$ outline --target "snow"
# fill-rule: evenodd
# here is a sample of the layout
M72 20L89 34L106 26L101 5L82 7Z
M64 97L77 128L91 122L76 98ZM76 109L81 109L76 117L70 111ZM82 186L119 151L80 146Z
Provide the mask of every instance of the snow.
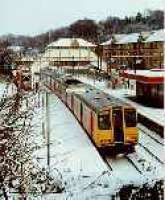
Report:
M100 44L100 45L105 46L111 45L112 43L116 43L120 41L122 39L128 35L125 34L114 34L111 38L111 39Z
M119 182L115 180L114 176L110 174L110 170L102 159L93 145L86 134L82 129L77 121L72 114L55 95L50 95L49 103L49 107L48 109L50 114L48 117L50 120L50 153L51 157L50 162L51 175L57 178L61 173L62 183L64 184L66 196L71 194L72 198L70 199L97 199L96 195L101 195L103 200L106 196L106 192L109 197L119 186ZM34 159L38 161L41 166L47 168L47 158L46 160L47 150L46 145L40 149L36 151L34 155Z
M133 75L137 76L150 77L165 77L165 71L163 70L136 70L136 73L135 70L124 70L124 74Z
M128 157L137 167L141 172L143 176L143 181L148 183L149 184L154 180L160 180L160 179L164 180L165 174L163 168L164 170L164 165L163 165L159 163L144 149L138 145L137 144L136 151L137 152L128 155Z
M37 144L39 148L34 152L33 157L34 165L39 166L40 169L45 168L49 171L51 176L61 185L65 188L64 192L59 194L46 194L41 197L31 198L37 200L41 199L48 200L63 200L67 199L76 200L111 200L111 195L116 193L124 184L141 184L145 182L150 182L155 179L164 178L163 165L157 162L154 158L138 145L137 145L135 153L129 155L130 159L134 160L138 167L143 173L142 175L138 173L136 169L131 165L125 157L108 158L112 168L112 172L99 154L97 150L91 142L87 135L73 115L61 101L53 94L49 94L48 101L48 107L46 110L45 103L45 92L39 93L37 99L35 99L37 109L35 109L36 114L33 123L35 125L36 133L36 138L32 142ZM144 143L147 147L150 146L151 150L153 150L156 155L161 152L160 143L159 145L152 142L151 138L140 134L140 141ZM50 128L50 167L47 166L47 144L46 146L47 137L41 128L46 120L49 123L44 125ZM88 79L88 83L92 83L101 89L106 90L107 83L103 81L94 81ZM111 93L117 93L117 96L123 98L123 92L129 92L128 90L116 89L118 90L107 89ZM41 102L45 105L41 108ZM155 144L156 152L153 148Z
M138 128L142 130L140 131L143 131L144 132L152 138L154 138L152 139L157 141L157 143L164 145L164 139L165 141L164 137L162 140L162 137L155 132L151 130L150 130L141 124L138 124Z
M47 46L47 48L51 47L49 48L54 47L71 47L69 48L76 46L74 45L78 45L80 47L96 47L96 45L92 44L92 43L85 40L81 38L60 38L56 41L51 43Z
M123 183L126 184L130 183L135 185L138 184L140 185L143 180L143 178L142 176L128 160L123 156L119 156L115 158L107 158L108 162L110 163L113 170L113 173L115 177Z
M164 149L164 145L162 143L162 145L158 143L148 136L148 135L141 131L138 132L140 132L139 137L139 141L142 145L146 147L157 157L163 162L164 162L164 152L163 154Z
M130 33L132 34L127 34L127 35L117 42L117 44L124 44L133 43L137 43L138 39L139 39L140 33Z
M136 153L130 155L130 156L143 172L142 176L129 161L125 157L107 158L112 168L112 172L111 170L100 156L98 152L71 112L65 106L55 95L50 94L49 101L47 120L50 121L49 127L50 127L50 174L65 187L65 191L61 195L57 194L49 194L43 196L43 199L55 199L59 200L64 199L80 200L89 199L111 199L111 195L118 191L124 184L132 184L139 185L145 183L146 181L150 182L165 175L161 173L162 169L162 165L157 166L157 162L154 159L154 168L153 166L151 155L146 154L143 149L136 147L137 151ZM47 149L46 144L43 140L43 146L34 153L34 162L39 163L40 167L44 167L47 168ZM145 159L144 163L139 162L140 158ZM45 107L42 119L45 116ZM146 169L151 168L149 172ZM104 84L99 86L104 87Z
M165 29L159 29L161 30L154 31L154 33L149 36L146 41L147 42L158 42L156 41L160 42L164 42L165 40Z

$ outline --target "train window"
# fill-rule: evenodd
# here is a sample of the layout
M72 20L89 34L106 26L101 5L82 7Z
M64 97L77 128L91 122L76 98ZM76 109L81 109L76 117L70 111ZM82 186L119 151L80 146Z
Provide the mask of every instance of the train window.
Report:
M136 110L129 109L131 110L125 110L124 113L126 127L135 127L137 122L135 121L137 121L136 118Z
M109 130L111 125L110 122L110 113L106 114L99 114L98 117L98 128L101 130Z

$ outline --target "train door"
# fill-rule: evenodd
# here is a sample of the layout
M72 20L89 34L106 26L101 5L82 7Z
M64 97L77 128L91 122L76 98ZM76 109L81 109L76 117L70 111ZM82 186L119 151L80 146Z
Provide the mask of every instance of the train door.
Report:
M80 106L80 121L82 124L83 111L83 105L81 101Z
M70 93L70 99L71 97L70 102L70 109L73 110L74 106L74 100L73 95L74 94Z
M94 119L92 111L91 110L90 114L91 128L90 134L92 135L93 134L94 124Z
M115 143L124 143L124 138L123 123L123 116L122 109L113 109L113 121L114 135L114 139Z

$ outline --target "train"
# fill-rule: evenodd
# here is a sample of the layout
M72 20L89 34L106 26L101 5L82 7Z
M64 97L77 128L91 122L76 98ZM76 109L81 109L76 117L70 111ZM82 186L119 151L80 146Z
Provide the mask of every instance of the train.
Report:
M46 72L42 74L42 80L46 86L52 90L63 102L71 111L85 130L92 141L98 149L112 148L121 151L129 152L133 152L138 141L137 116L136 109L129 104L122 101L94 87L80 81L76 79L69 75L58 75L58 77L56 73Z

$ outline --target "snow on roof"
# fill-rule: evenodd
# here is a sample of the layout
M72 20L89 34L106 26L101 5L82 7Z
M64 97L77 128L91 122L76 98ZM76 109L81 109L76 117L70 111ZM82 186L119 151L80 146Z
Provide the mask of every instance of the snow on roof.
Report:
M104 46L109 45L113 43L117 43L119 41L124 37L127 35L125 34L114 34L110 39L110 40L104 42L100 44L100 45Z
M136 70L136 72L135 74L135 70L125 70L124 73L131 75L141 76L150 77L164 77L165 75L165 70L158 70L154 69L156 70Z
M149 36L146 41L147 42L152 42L157 41L164 42L165 40L165 29L161 29L161 30L154 31L154 33Z
M112 37L111 39L100 44L100 45L104 46L109 45L112 43Z
M122 44L133 43L137 43L141 35L145 40L152 32L142 32L140 33L133 33L127 34L116 43L118 44Z
M51 43L47 46L47 48L52 47L96 47L96 45L91 43L92 42L89 42L81 38L61 38L56 41Z
M146 40L145 42L163 41L165 41L165 29L162 29L160 30L148 32L135 33L125 34L116 34L111 37L110 40L106 41L100 44L103 46L109 45L113 43L120 44L137 43L139 39L140 35L142 35L142 37Z
M123 44L132 43L136 43L138 41L139 37L140 34L138 33L130 33L132 34L127 34L127 35L117 42L117 44Z

